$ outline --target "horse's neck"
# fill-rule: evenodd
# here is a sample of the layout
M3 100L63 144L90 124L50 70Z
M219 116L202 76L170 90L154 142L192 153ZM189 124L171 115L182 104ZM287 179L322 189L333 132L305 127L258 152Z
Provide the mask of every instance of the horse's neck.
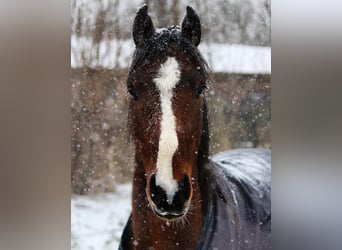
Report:
M193 185L193 195L190 209L187 214L186 217L178 221L167 222L157 217L148 206L145 190L145 177L142 168L136 168L134 175L133 196L133 209L132 213L133 235L133 249L148 249L152 247L151 249L196 249L198 244L203 224L203 206L199 186L199 182L195 181ZM198 175L193 177L198 181Z

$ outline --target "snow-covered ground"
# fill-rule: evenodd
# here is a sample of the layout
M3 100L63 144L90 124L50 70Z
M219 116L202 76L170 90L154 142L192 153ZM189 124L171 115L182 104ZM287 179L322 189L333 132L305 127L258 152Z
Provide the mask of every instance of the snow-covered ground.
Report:
M200 43L199 48L206 60L207 60L212 71L216 72L237 73L260 74L271 74L271 47L252 46L228 44L207 43ZM98 44L93 45L91 38L85 37L81 37L71 36L71 67L81 67L88 63L88 66L95 67L100 66L106 68L113 68L115 67L124 68L128 67L134 51L135 47L132 40L106 40L102 41Z
M71 206L71 249L78 250L109 250L118 249L119 242L121 234L129 216L131 209L131 183L116 185L114 193L104 193L93 195L86 195L82 196L76 195L72 195Z

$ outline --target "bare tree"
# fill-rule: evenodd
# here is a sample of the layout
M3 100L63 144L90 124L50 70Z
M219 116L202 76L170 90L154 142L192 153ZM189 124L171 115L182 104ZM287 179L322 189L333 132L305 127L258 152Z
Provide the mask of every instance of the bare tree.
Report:
M172 14L172 23L176 25L177 23L178 25L180 20L179 5L179 0L175 0L173 1L172 2L171 12Z
M265 0L262 4L262 6L261 11L257 12L256 19L257 24L255 28L256 32L255 41L258 45L267 46L271 46L271 1L269 0Z

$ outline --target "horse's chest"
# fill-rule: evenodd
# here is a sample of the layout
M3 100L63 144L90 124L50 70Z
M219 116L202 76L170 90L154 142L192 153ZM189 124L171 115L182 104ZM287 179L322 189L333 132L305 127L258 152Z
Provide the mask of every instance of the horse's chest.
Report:
M151 224L149 228L149 243L146 245L150 245L152 249L157 250L161 249L165 250L172 249L196 249L197 247L201 230L201 225L191 225L190 222L185 219L183 221L167 222L157 223Z

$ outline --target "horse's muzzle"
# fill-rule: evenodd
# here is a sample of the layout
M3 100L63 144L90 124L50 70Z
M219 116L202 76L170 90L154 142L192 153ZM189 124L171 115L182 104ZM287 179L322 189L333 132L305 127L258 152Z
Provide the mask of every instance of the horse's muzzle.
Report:
M156 184L155 175L151 175L149 192L151 202L150 203L151 208L155 214L163 219L170 220L174 220L183 217L187 212L189 208L190 201L191 187L189 178L186 174L178 184L178 189L175 193L172 201L168 200L167 195L164 189Z

